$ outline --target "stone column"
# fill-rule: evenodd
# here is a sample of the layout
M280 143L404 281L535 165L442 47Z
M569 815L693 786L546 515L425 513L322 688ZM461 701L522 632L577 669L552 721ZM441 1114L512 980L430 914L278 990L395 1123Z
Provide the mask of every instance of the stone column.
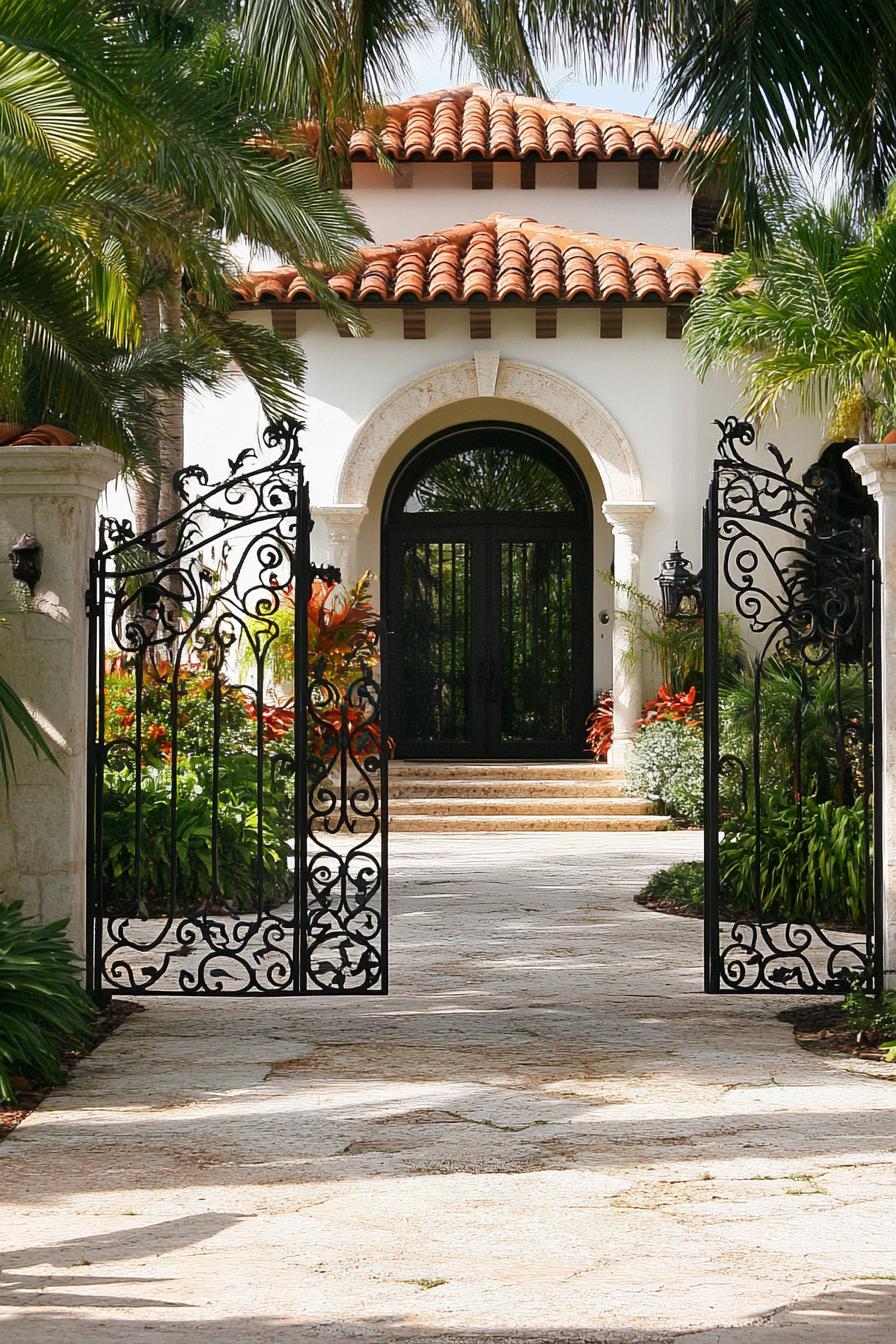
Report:
M312 534L312 546L317 539L316 530L319 525L326 531L327 562L340 568L345 582L354 583L359 577L357 555L358 531L368 511L366 505L339 505L312 506L312 514L316 529Z
M874 799L875 808L881 808L882 824L883 927L881 931L885 980L888 987L896 987L896 444L860 444L845 452L844 458L860 476L863 483L878 505L878 542L880 559L882 667L874 671L880 678L882 717L879 732L883 753L881 776L882 796Z
M0 797L0 888L3 900L23 899L26 912L44 922L68 917L70 938L81 956L85 948L86 854L87 631L85 604L89 559L95 544L97 498L117 472L120 463L108 450L78 446L22 445L0 448L0 557L4 558L20 534L31 532L43 546L43 573L31 602L16 591L8 564L0 572L0 671L34 714L56 754L60 769L34 754L15 730L11 730L16 773L7 801Z
M613 663L613 695L614 709L613 742L608 759L614 765L624 764L632 745L637 719L641 716L643 702L641 665L631 665L629 658L630 638L624 617L630 606L629 594L617 588L614 592ZM612 527L614 543L613 575L618 583L638 587L640 578L640 553L644 522L656 508L652 502L607 501L603 505L603 513Z

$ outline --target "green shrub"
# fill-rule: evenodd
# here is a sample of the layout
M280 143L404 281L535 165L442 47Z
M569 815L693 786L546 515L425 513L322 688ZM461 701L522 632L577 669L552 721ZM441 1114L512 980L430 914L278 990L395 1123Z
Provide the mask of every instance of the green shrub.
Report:
M761 817L760 868L761 913L776 918L804 919L819 924L862 924L865 917L864 862L865 845L863 800L842 808L829 801L820 803L805 799L800 813L796 805L772 806ZM736 908L753 908L754 818L749 812L735 824L729 822L720 844L720 879L724 902Z
M258 885L258 850L255 757L239 754L221 759L218 816L218 888L212 889L212 764L197 757L177 767L177 908L178 912L227 906L240 911L256 908ZM103 836L105 914L166 914L172 889L170 836L171 772L169 766L148 766L142 772L141 826L141 889L138 910L133 909L136 805L134 771L107 771L105 778ZM262 865L266 909L287 899L291 890L287 842L292 829L284 830L275 792L268 781L263 794Z
M797 788L796 744L800 741L799 793L818 802L852 803L855 796L855 776L860 767L861 717L864 711L863 669L856 665L840 666L839 682L835 668L826 664L819 666L781 656L765 661L761 676L759 754L763 792L773 791L783 799L795 799ZM751 667L720 695L720 753L749 762L752 758L752 739L755 693L754 672ZM729 775L723 785L723 806L731 810L741 810L733 789L741 782ZM849 729L841 738L838 730L842 720ZM795 728L799 720L799 740ZM753 782L747 777L748 791Z
M659 720L643 725L636 734L626 767L627 784L633 791L659 803L673 815L690 824L701 824L703 817L703 734L699 727L689 726L682 721Z
M884 1035L896 1035L896 990L887 990L878 998L869 997L859 986L855 986L844 998L843 1007L844 1013L850 1025L858 1034L869 1033Z
M96 1009L79 984L77 962L64 931L67 920L41 926L23 918L21 901L0 905L0 1100L13 1101L12 1077L21 1074L38 1083L51 1083L59 1077L60 1050L84 1044Z
M701 911L703 907L704 895L704 866L702 861L683 861L675 863L651 876L640 895L639 899L646 902L665 903Z

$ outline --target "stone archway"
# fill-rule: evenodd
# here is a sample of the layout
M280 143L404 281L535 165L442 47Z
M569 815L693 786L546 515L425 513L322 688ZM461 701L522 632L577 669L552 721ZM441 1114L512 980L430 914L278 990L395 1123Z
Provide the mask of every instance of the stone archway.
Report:
M589 392L567 377L542 366L503 357L497 351L486 351L465 359L440 365L396 387L360 424L349 447L338 479L333 505L316 507L314 513L329 529L333 550L347 570L352 570L358 530L367 512L368 502L377 472L396 440L435 411L482 398L495 398L549 415L576 438L593 463L605 490L604 515L612 527L614 550L614 575L622 584L637 585L640 577L640 551L644 522L655 506L644 499L641 475L635 453L615 418ZM626 594L616 589L613 641L614 744L610 760L622 762L630 747L642 703L640 669L628 666L625 622Z

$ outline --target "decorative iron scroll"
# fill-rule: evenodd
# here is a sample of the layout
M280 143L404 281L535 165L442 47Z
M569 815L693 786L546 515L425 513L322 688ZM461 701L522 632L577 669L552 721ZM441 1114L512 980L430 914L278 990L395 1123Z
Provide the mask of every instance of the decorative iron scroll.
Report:
M839 480L833 471L814 466L798 481L789 476L792 464L773 443L757 449L753 426L732 417L719 425L721 435L704 519L705 645L705 779L706 986L708 990L836 993L859 983L871 988L880 983L879 910L880 894L873 800L880 753L875 751L877 626L875 530L870 518L850 519L839 507ZM855 815L851 898L861 912L862 927L827 927L824 918L796 918L775 908L775 891L769 875L774 865L775 809L785 807L767 776L769 751L763 728L771 677L784 677L793 699L792 774L787 777L786 811L780 811L793 841L808 858L811 817L818 818L817 781L822 778L838 806L849 805ZM744 747L734 750L720 721L719 613L731 606L746 637L751 662L749 723ZM833 700L828 719L829 759L819 759L818 737L811 739L812 695L823 675ZM848 707L843 689L848 680L861 703ZM793 893L796 910L807 892Z
M384 986L385 969L383 955L386 872L383 805L386 762L380 691L368 668L342 693L325 675L321 664L312 669L309 685L310 737L313 748L309 758L307 905L303 921L307 976L318 989L360 992Z
M357 992L385 989L385 837L379 687L368 672L345 692L308 670L305 607L315 573L309 550L311 519L295 421L282 421L264 431L265 461L251 448L230 461L229 477L210 486L204 468L188 467L173 478L181 511L139 536L130 522L103 518L88 594L93 719L89 755L89 977L92 990L134 994ZM368 822L347 851L334 821L364 810ZM327 841L322 844L317 825L325 799L331 799Z

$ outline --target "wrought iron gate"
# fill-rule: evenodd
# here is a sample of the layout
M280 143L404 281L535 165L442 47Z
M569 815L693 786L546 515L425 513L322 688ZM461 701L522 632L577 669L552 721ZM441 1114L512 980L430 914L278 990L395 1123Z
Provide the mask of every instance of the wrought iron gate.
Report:
M871 517L849 518L843 510L835 473L815 466L800 481L790 478L791 465L773 444L747 454L756 437L752 426L731 417L723 425L704 520L705 654L705 981L707 990L836 993L858 982L871 991L883 984L879 938L881 890L874 804L881 754L876 748L879 643L878 572L875 527ZM726 632L736 623L746 637L750 665L734 667ZM727 700L728 713L720 717L720 700Z
M331 659L308 666L308 603L314 579L334 580L339 572L310 564L311 519L295 421L269 425L263 440L272 460L263 463L252 448L233 459L228 478L210 487L204 469L189 466L174 477L182 510L149 531L136 536L130 523L103 518L87 596L91 677L88 797L88 974L92 991L134 994L361 993L387 990L386 746L380 691L371 669L377 648L369 642L342 650L339 676Z

